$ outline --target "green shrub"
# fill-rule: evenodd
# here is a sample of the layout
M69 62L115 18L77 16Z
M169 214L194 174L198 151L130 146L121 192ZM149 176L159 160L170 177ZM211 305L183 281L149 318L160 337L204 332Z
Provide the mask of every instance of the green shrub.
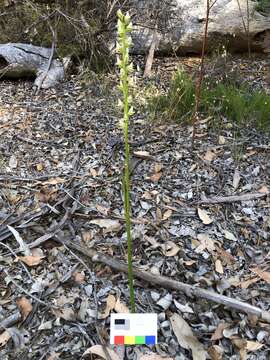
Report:
M208 78L207 82L203 83L201 95L200 113L205 116L211 116L216 119L220 119L221 115L231 122L243 125L247 124L251 126L255 125L258 129L265 130L270 130L270 96L263 91L253 91L245 84L238 85L225 82L215 82ZM156 117L161 114L169 120L180 121L190 120L193 117L195 97L195 90L194 79L182 70L179 70L175 75L172 80L167 93L152 98L149 103L149 109Z
M258 0L258 3L255 8L256 10L257 11L261 13L266 15L270 14L270 4L269 0Z
M167 94L157 96L152 98L149 103L150 107L150 111L156 113L162 113L166 116L173 120L188 119L192 114L195 102L195 87L191 77L187 73L182 70L178 70L173 79L170 86Z

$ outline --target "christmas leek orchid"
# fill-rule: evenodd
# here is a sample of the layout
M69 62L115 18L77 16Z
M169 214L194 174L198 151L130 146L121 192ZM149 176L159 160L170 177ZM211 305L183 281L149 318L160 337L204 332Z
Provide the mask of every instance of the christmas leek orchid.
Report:
M128 253L128 275L130 295L130 302L131 312L135 312L135 300L133 280L132 253L131 221L130 197L130 177L129 162L130 158L129 143L129 118L133 113L133 109L131 105L131 97L129 94L130 82L131 80L130 75L132 71L132 65L129 58L129 49L131 45L131 38L129 35L132 29L131 19L128 14L124 15L120 10L117 12L118 20L117 26L118 36L117 51L118 53L117 64L120 70L119 74L120 80L119 88L123 96L123 100L118 102L123 111L123 117L120 122L120 125L123 130L124 141L125 145L125 154L124 171L123 182L124 202L124 206L126 229Z

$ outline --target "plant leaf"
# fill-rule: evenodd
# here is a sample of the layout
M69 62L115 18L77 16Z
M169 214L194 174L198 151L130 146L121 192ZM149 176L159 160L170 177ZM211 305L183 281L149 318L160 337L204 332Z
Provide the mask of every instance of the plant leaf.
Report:
M7 343L11 337L10 333L6 330L1 334L0 335L0 348L7 344Z
M121 225L119 221L118 220L106 219L95 219L90 221L90 224L94 224L100 226L98 227L104 228L106 232L117 232L121 229Z
M41 261L44 257L45 256L35 256L29 255L31 256L24 256L18 257L21 261L30 267L33 267L39 265Z
M23 319L24 321L31 312L33 308L33 307L30 301L25 297L21 297L16 300L16 302L21 314L22 314Z
M241 179L239 170L237 168L234 173L233 180L233 184L232 184L235 191L238 187Z
M107 351L105 351L104 352L104 347L101 345L95 345L93 346L92 346L85 351L82 356L84 357L85 355L92 354L97 355L103 359L108 359L108 357L107 353L108 351L109 357L110 355L111 360L122 360L114 351L107 347L106 348Z
M177 338L179 345L185 349L189 350L189 348L192 352L193 360L205 360L207 356L207 354L203 347L203 346L194 335L192 331L192 330L188 324L179 314L175 313L174 313L172 317L170 319L172 327L174 333Z
M198 215L200 219L203 223L203 224L208 225L212 223L213 221L209 216L207 212L205 210L198 208Z
M31 252L29 248L26 243L25 243L20 235L16 229L9 225L7 225L7 227L14 236L19 245L20 248L19 251L24 253L25 256L31 255Z
M258 267L254 268L252 268L251 271L253 272L269 284L270 284L270 272L264 271L262 270Z

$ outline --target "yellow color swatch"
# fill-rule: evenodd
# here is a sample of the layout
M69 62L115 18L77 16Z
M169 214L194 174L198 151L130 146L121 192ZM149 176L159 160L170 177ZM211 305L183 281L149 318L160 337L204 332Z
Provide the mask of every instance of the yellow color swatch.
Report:
M124 339L124 344L127 345L134 345L135 343L135 336L125 336Z

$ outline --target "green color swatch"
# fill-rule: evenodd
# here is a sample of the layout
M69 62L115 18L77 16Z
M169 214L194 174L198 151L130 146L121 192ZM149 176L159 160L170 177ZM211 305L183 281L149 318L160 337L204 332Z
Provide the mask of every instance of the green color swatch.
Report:
M145 344L145 336L135 336L135 342L136 346L138 344Z

